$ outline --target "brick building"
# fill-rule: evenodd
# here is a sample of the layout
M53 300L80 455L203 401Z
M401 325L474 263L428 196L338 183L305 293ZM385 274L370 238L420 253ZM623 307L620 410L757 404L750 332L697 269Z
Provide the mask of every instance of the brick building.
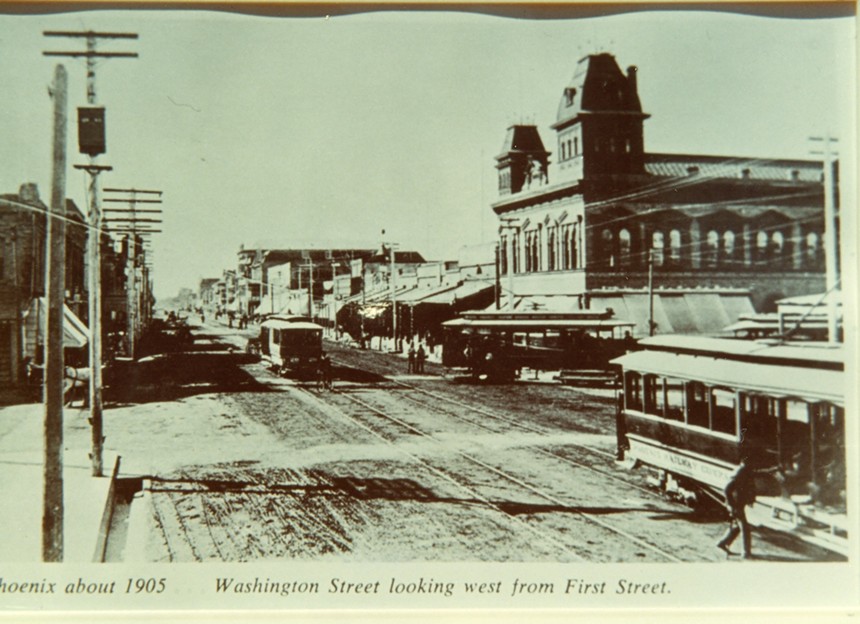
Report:
M39 327L44 325L45 268L46 258L46 231L48 206L40 199L36 184L23 184L17 194L0 195L0 326L0 387L12 387L24 382L23 362L28 357L40 362L42 340ZM85 317L87 298L85 268L86 231L84 217L73 201L66 199L65 212L67 221L66 228L65 294L66 298L65 344L67 348L80 349L86 345L86 326L77 316Z
M560 310L611 306L619 317L635 321L638 334L648 333L647 292L649 265L652 270L657 330L687 333L710 332L737 320L738 314L774 310L775 300L824 290L824 168L819 161L737 158L688 154L648 154L644 148L644 122L648 118L639 101L635 66L623 73L610 53L581 58L571 81L562 91L555 124L556 160L553 164L536 126L518 125L509 127L502 152L496 159L500 198L491 205L500 222L500 270L513 278L502 277L502 285L513 283L514 308Z

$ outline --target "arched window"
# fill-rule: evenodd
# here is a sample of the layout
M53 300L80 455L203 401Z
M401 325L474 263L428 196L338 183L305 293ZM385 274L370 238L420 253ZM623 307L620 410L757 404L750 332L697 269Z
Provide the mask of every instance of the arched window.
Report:
M556 270L556 229L555 226L548 228L547 239L547 270L552 271Z
M707 233L706 242L705 265L709 267L715 267L717 264L719 253L720 238L718 232L714 230L711 230Z
M763 231L759 231L756 236L756 258L758 262L765 262L767 259L767 255L769 238L767 232Z
M809 232L806 237L805 260L806 266L810 268L817 268L820 261L820 242L819 235L815 232Z
M501 275L507 274L508 270L508 248L507 250L508 242L508 238L505 236L500 237L499 250L499 267Z
M774 231L771 237L771 255L775 257L782 255L785 249L785 237L781 231Z
M532 266L532 271L536 272L541 270L540 261L540 236L539 231L532 232L530 251Z
M577 240L578 238L578 230L575 224L571 229L570 243L570 247L571 261L570 268L575 269L579 267L579 258L578 254L579 252Z
M512 265L514 273L520 273L520 237L518 232L513 236L512 253Z
M681 262L681 252L682 238L680 230L676 229L671 229L669 236L669 259L671 264L675 266L679 266Z
M660 267L664 266L665 260L664 250L665 242L663 232L655 231L652 235L652 255L653 265L656 267Z
M618 236L619 240L619 258L621 266L629 266L631 259L631 234L626 228L622 228L619 232Z
M723 233L723 257L722 259L724 263L733 263L735 259L736 239L735 232L728 230Z
M616 263L614 244L614 235L610 229L606 228L601 232L601 260L609 267L614 267Z

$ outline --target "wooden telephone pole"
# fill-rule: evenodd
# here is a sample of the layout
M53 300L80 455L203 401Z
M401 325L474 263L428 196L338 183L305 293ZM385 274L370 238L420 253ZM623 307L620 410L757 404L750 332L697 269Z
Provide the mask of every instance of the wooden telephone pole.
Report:
M65 242L66 232L65 209L67 110L67 75L64 67L58 64L51 92L54 103L53 171L52 176L51 209L46 220L48 254L46 288L47 296L47 317L46 321L44 395L45 408L44 427L44 476L42 534L42 557L44 562L59 562L63 560L63 530L64 518L63 495L63 427L64 364L63 339L65 277Z
M85 152L89 154L89 163L75 168L86 170L90 176L90 187L89 226L87 242L88 274L88 309L90 372L89 394L90 398L90 422L92 429L92 449L90 454L93 476L103 476L102 391L101 268L101 216L99 207L98 174L112 168L98 165L98 155L105 152L103 144L100 150L96 148ZM43 31L44 37L81 38L86 39L86 51L44 51L44 56L59 56L86 59L87 75L87 101L90 106L96 105L95 68L97 59L114 58L136 58L138 53L126 52L101 52L96 50L98 40L137 39L137 33L96 32L92 31Z

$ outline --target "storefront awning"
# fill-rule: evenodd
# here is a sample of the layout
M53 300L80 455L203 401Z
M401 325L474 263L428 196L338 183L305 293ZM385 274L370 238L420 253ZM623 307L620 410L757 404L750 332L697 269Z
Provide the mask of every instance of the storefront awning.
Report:
M64 304L64 321L63 325L64 343L64 348L81 348L86 346L91 336L87 325L80 320L68 306ZM35 298L32 303L25 318L25 323L38 323L40 344L44 344L44 339L46 328L47 307L44 298Z

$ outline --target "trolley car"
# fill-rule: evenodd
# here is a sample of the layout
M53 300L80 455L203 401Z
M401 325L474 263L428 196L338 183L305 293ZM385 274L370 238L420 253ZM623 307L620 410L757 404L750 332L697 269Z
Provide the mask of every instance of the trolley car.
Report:
M634 348L636 343L631 334L634 323L613 318L612 310L584 310L564 313L536 312L499 312L495 311L465 312L457 318L443 323L443 365L452 368L464 368L475 378L503 381L511 381L518 377L522 369L570 371L608 371L610 360Z
M788 343L682 336L646 338L639 343L642 350L627 354L613 361L622 367L617 427L619 459L629 458L653 471L654 483L692 503L712 498L721 499L724 486L742 458L747 456L756 469L759 498L773 501L773 509L780 508L779 500L801 504L845 514L845 451L843 347L824 343Z
M290 372L302 375L316 374L322 354L322 327L312 322L308 317L296 316L273 316L262 323L259 338L249 343L249 349L258 350L263 359L267 361L281 374Z

